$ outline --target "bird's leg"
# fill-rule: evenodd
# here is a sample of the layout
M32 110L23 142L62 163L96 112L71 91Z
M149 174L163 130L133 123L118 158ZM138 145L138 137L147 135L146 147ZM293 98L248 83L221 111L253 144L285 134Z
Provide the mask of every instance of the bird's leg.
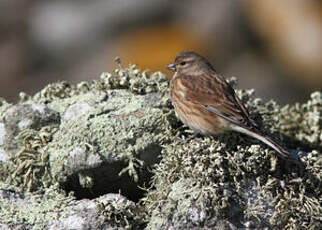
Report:
M182 124L179 128L175 129L174 133L178 133L177 132L182 130L186 128L187 127L183 125Z
M183 141L187 142L193 139L198 135L201 133L197 132L194 132L193 134L184 139L183 138L177 137L177 141L180 142L185 142Z

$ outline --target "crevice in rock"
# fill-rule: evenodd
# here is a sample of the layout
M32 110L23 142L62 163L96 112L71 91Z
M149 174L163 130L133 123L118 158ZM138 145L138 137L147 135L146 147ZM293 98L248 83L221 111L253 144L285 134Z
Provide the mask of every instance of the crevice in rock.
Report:
M139 177L139 181L135 182L133 178L126 173L120 176L116 172L120 172L126 165L119 163L108 163L94 169L85 170L80 173L76 173L69 176L65 183L62 184L62 188L68 193L70 192L74 192L74 196L79 200L84 199L93 199L105 194L110 193L119 193L122 195L135 202L139 201L140 199L144 197L145 191L140 187L149 187L152 175L151 171L146 168L142 169L138 172Z

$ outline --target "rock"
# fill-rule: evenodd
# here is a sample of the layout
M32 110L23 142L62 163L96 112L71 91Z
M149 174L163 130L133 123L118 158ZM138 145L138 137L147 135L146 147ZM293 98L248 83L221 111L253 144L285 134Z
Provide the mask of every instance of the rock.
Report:
M58 230L56 229L66 230L70 229L71 230L76 229L80 230L101 229L107 230L118 229L118 224L114 222L114 219L107 219L102 210L100 211L101 205L109 204L114 205L113 207L117 208L119 213L126 212L126 209L130 207L134 208L135 204L120 195L116 194L106 194L102 196L92 200L85 199L78 201L76 201L71 204L72 208L67 211L62 213L60 220L51 221L48 226L48 230ZM112 211L110 211L109 215L113 215Z
M29 194L27 195L14 191L4 190L0 189L0 197L2 204L2 217L11 214L10 218L15 218L14 223L8 224L0 224L1 229L12 229L16 230L23 229L36 229L61 230L75 229L79 230L102 229L110 230L113 229L118 229L121 227L120 223L116 223L114 218L118 218L121 222L121 214L128 215L128 226L137 226L141 225L140 221L136 221L130 217L136 215L128 213L131 209L134 213L136 208L135 203L118 194L107 194L92 200L87 199L77 200L71 200L71 197L64 198L62 193L58 193L57 188L46 194L36 195ZM48 207L42 207L42 203L46 203ZM112 210L104 210L109 208ZM29 217L26 216L28 212Z
M232 132L213 137L198 137L188 141L177 142L178 135L184 139L189 135L175 116L168 97L168 82L164 74L143 72L131 67L117 70L112 74L104 72L98 80L71 85L65 82L50 84L32 97L24 97L24 102L13 105L3 102L0 107L0 222L3 228L52 229L230 229L249 228L253 229L318 228L322 211L319 201L321 195L321 116L322 94L318 92L313 93L307 103L286 106L281 108L274 102L263 103L260 99L251 99L252 90L241 90L236 92L249 109L252 117L261 124L263 131L289 148L302 159L304 167L303 172L289 162L276 158L271 149L254 139Z
M2 125L2 128L0 124L0 140L2 144L0 143L10 154L14 154L15 151L17 151L17 142L15 141L18 134L27 129L33 129L37 130L44 126L52 124L59 124L60 120L59 114L55 111L50 109L44 105L33 103L35 104L30 104L14 105L6 109Z

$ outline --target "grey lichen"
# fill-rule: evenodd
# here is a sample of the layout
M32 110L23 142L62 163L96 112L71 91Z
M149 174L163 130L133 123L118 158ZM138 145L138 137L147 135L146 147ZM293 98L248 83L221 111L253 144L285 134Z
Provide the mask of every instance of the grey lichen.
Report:
M105 222L111 223L112 227L118 228L131 229L142 229L145 224L145 220L143 216L145 215L144 210L135 204L135 203L128 200L124 197L120 195L115 195L114 199L105 200L97 202L97 210L98 214L104 216Z
M321 92L315 92L311 94L311 99L307 103L303 104L296 103L296 104L292 106L288 105L282 108L277 121L280 128L281 132L289 136L294 137L298 140L322 151L322 134L321 130L322 124L322 120L321 116L322 112L322 96Z
M7 223L13 225L13 230L15 226L22 225L22 229L31 229L35 230L46 229L49 222L61 218L61 213L66 211L70 209L69 204L74 198L65 194L65 193L56 186L53 186L44 190L40 190L36 193L31 194L18 192L13 186L9 186L1 183L0 186L0 198L1 196L0 205L0 223L3 224Z
M153 163L160 149L156 143L162 136L161 116L160 109L153 109L152 105L157 108L162 103L160 99L167 89L167 80L165 75L159 72L150 74L146 71L142 72L132 65L125 69L115 70L113 74L103 73L99 80L91 82L83 82L76 85L71 85L65 82L54 83L47 86L32 97L25 94L21 94L20 106L24 108L28 105L44 104L45 108L60 113L61 119L58 131L51 142L52 136L48 137L51 141L47 146L47 142L38 146L31 146L21 140L16 147L17 154L13 154L12 163L8 163L10 169L8 172L9 178L16 178L17 174L26 174L25 180L20 181L23 189L29 182L28 190L34 187L28 178L35 173L31 166L35 161L30 159L45 154L51 157L40 157L51 162L42 162L43 165L50 164L50 174L53 175L52 180L61 182L65 180L67 175L73 174L75 168L85 170L92 167L96 167L103 161L99 158L109 161L115 161L123 159L125 165L124 169L120 171L119 175L127 174L133 177L135 181L139 181L137 170L143 167L140 157L150 158L149 164ZM85 149L85 157L90 159L97 154L98 164L86 163L82 167L74 166L73 162L80 162L84 164L82 157L73 161L67 156L78 148ZM38 127L28 125L23 128L14 129L12 137L16 135L29 135L29 141L34 137L43 133ZM9 108L3 112L11 119L19 119L19 116L7 115L11 108L4 103L1 108ZM49 126L45 129L53 134L57 131L57 126ZM146 157L147 149L158 151L151 157ZM155 136L142 133L143 126L146 131L156 132ZM66 151L63 155L61 150ZM15 179L10 181L19 182ZM27 154L30 160L26 159ZM127 91L119 89L127 89Z
M196 225L211 228L219 228L217 220L229 220L232 225L237 228L243 228L247 227L259 229L283 228L290 229L318 229L321 223L322 209L321 204L322 198L321 185L322 172L321 139L321 106L322 98L320 92L316 92L311 95L311 100L302 105L286 106L281 108L273 101L264 104L260 99L250 100L251 91L238 91L239 95L249 108L255 120L262 124L262 130L281 140L287 146L306 152L302 160L306 168L303 176L296 167L290 167L289 163L276 158L266 146L253 139L234 133L229 133L214 137L206 137L196 138L187 143L179 143L175 140L164 148L162 152L163 159L156 167L153 181L154 189L149 190L148 196L144 198L145 204L151 216L147 229L167 229L171 227L175 229L191 228ZM191 217L191 212L196 209L204 211L195 222ZM256 194L256 199L250 199L250 194ZM296 119L292 122L291 117ZM252 185L248 185L250 180Z
M21 142L20 146L21 146L20 150L13 156L9 158L5 170L5 174L7 177L9 183L13 183L18 186L22 189L26 188L29 192L33 190L39 186L44 188L48 188L52 183L51 174L49 168L49 164L48 160L49 156L47 152L40 149L47 144L51 140L53 133L57 132L57 127L45 126L38 131L30 129L26 129L18 134L17 139Z

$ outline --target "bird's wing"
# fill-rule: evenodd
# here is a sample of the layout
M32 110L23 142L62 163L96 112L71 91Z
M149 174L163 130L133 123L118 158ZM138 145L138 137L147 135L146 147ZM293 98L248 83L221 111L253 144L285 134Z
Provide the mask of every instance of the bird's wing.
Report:
M201 106L223 118L237 125L240 125L249 128L256 128L257 124L251 119L247 110L238 97L235 93L234 89L219 75L214 72L210 72L212 73L207 73L196 76L182 76L178 79L184 88L185 95L185 99L197 104Z

